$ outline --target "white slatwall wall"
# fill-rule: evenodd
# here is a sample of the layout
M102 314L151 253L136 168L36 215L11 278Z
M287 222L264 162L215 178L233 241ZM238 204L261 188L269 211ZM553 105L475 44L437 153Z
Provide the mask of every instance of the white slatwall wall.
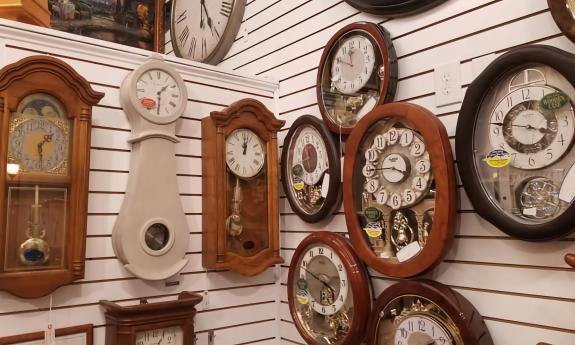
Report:
M575 45L563 36L553 21L545 0L452 0L423 14L399 19L384 18L359 12L340 0L249 0L239 36L246 32L248 37L239 37L220 66L244 73L271 76L280 79L279 113L287 123L282 139L291 123L304 113L320 117L315 92L315 83L318 64L325 42L340 28L349 23L362 20L380 23L390 32L398 56L399 68L399 82L396 100L417 103L432 111L443 121L453 142L460 104L437 108L434 101L433 68L449 62L460 61L464 87L472 81L475 73L483 69L490 54L499 54L519 45L539 43L552 45L575 53ZM470 300L484 316L496 345L526 345L544 341L559 345L575 345L575 275L561 259L566 252L575 251L573 236L565 240L543 243L526 243L509 237L478 217L460 185L459 223L453 247L440 265L426 276L451 286ZM315 225L306 224L291 211L284 197L281 201L281 236L282 254L288 263L299 242L309 233L325 229L343 234L347 232L342 207L331 219ZM285 288L288 264L282 266L282 284L280 320L281 344L305 343L295 329L289 313ZM394 281L371 270L372 282L377 295ZM485 56L483 61L472 60Z
M184 117L178 120L177 135L181 141L176 148L178 177L182 202L187 216L190 232L188 253L189 265L182 271L181 285L167 288L162 282L146 282L135 278L127 272L116 258L112 249L111 232L122 201L128 178L130 148L126 141L131 130L119 102L119 86L127 74L143 62L147 53L141 50L8 21L0 20L0 67L34 54L50 54L67 62L90 82L93 88L106 94L103 100L93 108L93 121L90 174L88 230L85 279L60 288L52 294L52 323L58 328L87 323L95 324L95 345L104 345L105 319L97 301L105 299L133 305L142 297L148 297L150 302L171 299L182 290L199 292L208 291L208 305L201 304L196 319L196 330L199 338L198 345L208 344L208 330L215 330L215 344L251 344L266 345L275 344L278 331L278 284L279 270L272 267L257 277L249 278L228 272L206 271L201 265L201 118L242 98L250 97L260 100L272 110L277 106L273 96L278 84L259 78L243 77L240 72L219 73L218 68L185 62L171 57L177 62L172 64L185 79L188 89L188 104ZM0 291L0 337L41 330L47 325L50 297L35 299L21 299Z

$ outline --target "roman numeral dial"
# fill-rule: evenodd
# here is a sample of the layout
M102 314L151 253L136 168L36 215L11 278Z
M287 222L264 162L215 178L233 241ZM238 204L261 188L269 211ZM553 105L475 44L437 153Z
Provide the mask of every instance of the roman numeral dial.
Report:
M250 178L256 176L263 168L265 160L265 156L263 144L259 137L253 131L246 129L237 129L230 134L226 140L226 162L228 167L231 172L241 178Z
M221 60L235 39L242 19L246 0L174 0L172 6L171 41L176 55L191 60L215 64Z

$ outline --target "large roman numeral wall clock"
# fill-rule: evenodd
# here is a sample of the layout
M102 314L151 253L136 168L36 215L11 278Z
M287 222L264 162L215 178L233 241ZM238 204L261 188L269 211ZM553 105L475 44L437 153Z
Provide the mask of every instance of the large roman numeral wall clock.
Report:
M120 100L132 128L132 132L128 142L132 145L129 180L123 202L113 230L112 238L114 251L127 270L138 277L149 280L157 280L169 278L179 272L187 263L185 256L188 245L189 230L179 195L176 175L175 144L180 141L175 135L176 121L183 113L187 104L187 93L185 84L180 75L157 54L152 54L147 61L128 75L123 82L120 91Z
M344 177L343 190L345 217L351 242L359 256L372 268L384 274L395 277L408 277L422 273L437 264L449 247L453 235L457 202L455 188L456 184L451 149L446 130L440 120L432 113L420 106L408 103L390 103L376 108L359 121L347 140L344 164Z
M575 229L575 208L573 204L575 197L575 154L573 147L575 132L575 114L573 108L575 73L573 67L574 55L550 46L530 46L512 50L493 61L470 85L465 96L457 124L456 147L460 175L468 196L477 212L507 234L526 240L545 240L563 236Z
M88 82L67 64L58 59L46 56L32 56L4 67L0 72L0 197L0 288L20 297L35 298L49 294L57 288L76 280L83 278L87 214L90 140L92 107L105 95L93 90Z
M350 5L362 11L383 16L404 16L424 11L436 6L448 0L344 0Z

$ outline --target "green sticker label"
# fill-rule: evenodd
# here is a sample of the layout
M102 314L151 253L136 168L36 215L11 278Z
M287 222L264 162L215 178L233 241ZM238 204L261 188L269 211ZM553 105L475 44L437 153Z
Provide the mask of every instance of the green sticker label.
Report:
M365 217L369 220L372 221L376 221L380 219L381 217L381 212L378 208L372 207L366 207L363 212Z
M308 286L308 284L306 280L301 278L297 281L297 285L300 290L306 290Z
M293 188L297 191L299 191L303 189L304 187L304 183L302 179L298 177L297 177L292 180Z
M309 298L306 290L301 290L296 293L296 298L300 304L307 305L309 302Z
M489 152L485 159L484 160L489 166L495 168L499 168L507 166L510 162L511 158L510 154L506 151L504 150L499 149Z
M363 230L366 231L367 235L372 238L379 238L382 234L383 230L382 227L379 222L369 222L364 228Z
M569 97L565 94L561 92L555 92L544 96L540 101L540 105L542 109L549 110L553 110L561 108L570 101Z
M300 176L303 174L303 168L301 164L298 164L292 167L292 172L293 176L299 177Z

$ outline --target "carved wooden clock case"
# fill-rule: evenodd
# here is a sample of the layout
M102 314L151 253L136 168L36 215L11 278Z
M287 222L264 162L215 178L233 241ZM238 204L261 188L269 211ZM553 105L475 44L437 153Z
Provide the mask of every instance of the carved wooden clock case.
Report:
M255 275L263 271L271 265L284 262L279 255L278 157L277 132L284 125L284 121L279 120L259 101L252 99L243 99L218 112L213 112L202 121L203 225L203 253L202 258L204 267L215 269L229 269L244 275Z
M31 56L4 67L0 72L0 167L0 246L0 288L20 297L35 298L47 295L59 287L84 277L85 242L86 234L91 123L92 108L105 94L93 90L88 82L67 64L55 58L47 56Z

